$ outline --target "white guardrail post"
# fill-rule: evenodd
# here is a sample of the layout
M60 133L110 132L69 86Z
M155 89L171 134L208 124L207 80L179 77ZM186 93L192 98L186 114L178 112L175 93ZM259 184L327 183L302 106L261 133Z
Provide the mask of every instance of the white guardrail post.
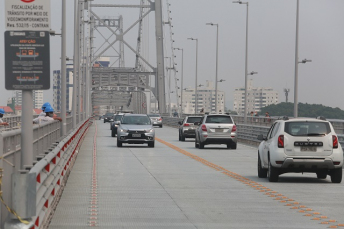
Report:
M65 184L72 167L73 167L78 151L90 125L92 124L91 119L89 119L79 125L76 129L72 131L62 140L57 144L53 144L51 149L45 148L50 146L49 142L59 136L59 132L60 122L54 122L54 125L47 125L39 128L35 134L40 136L39 140L35 138L34 149L42 149L46 150L43 154L35 155L38 161L30 168L26 171L21 171L17 172L13 171L13 189L8 199L4 197L5 201L12 200L10 207L23 219L28 221L26 225L24 221L21 222L16 216L11 214L11 218L1 218L7 220L1 222L5 229L34 229L43 228L48 223L54 209L62 192L62 188ZM1 162L5 167L6 162Z

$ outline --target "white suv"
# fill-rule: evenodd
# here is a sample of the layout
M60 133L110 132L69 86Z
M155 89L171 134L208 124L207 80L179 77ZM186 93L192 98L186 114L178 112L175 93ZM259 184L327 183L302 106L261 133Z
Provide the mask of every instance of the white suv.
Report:
M293 119L289 120L286 116L283 120L277 120L271 127L266 137L259 135L257 140L262 140L258 149L258 177L263 178L268 177L270 182L277 182L280 174L291 172L312 172L316 173L319 179L324 179L330 174L332 183L340 183L342 179L343 153L341 146L338 142L338 138L330 122L322 118L318 119L307 118Z
M198 126L195 131L195 147L200 149L204 149L204 146L210 144L226 144L228 149L237 149L237 129L235 124L231 116L227 114L206 114L199 122L195 122L195 125L199 125Z

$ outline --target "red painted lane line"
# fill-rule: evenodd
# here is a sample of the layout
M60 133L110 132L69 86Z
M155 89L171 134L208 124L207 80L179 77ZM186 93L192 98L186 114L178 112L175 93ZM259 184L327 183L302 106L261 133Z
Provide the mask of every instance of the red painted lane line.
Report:
M95 133L93 141L94 146L93 147L92 171L91 186L90 204L89 211L89 226L92 227L98 227L98 218L94 216L98 215L98 209L97 211L98 205L98 200L97 195L98 191L97 186L97 143L97 125L95 122Z

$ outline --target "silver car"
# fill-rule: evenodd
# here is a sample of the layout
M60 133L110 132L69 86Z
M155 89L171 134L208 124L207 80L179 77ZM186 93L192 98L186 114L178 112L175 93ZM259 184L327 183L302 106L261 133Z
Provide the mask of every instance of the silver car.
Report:
M198 148L203 149L205 145L212 144L226 144L228 149L237 149L237 129L235 124L231 116L226 114L207 114L200 120L202 121L195 123L199 126L196 128L195 147Z
M154 147L155 141L155 131L148 116L143 114L124 114L118 127L117 128L117 147L122 147L122 143L135 144L143 144L147 143L149 147Z
M150 118L153 126L159 126L161 128L163 127L162 118L160 114L148 114L148 115Z
M193 124L196 122L200 122L202 117L203 116L186 116L183 121L178 122L179 126L179 141L185 141L185 138L195 138L195 132L196 126Z

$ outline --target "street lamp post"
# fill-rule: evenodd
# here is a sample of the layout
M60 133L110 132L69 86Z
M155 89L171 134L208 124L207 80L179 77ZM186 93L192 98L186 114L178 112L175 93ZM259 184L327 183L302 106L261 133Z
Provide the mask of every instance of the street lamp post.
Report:
M244 105L244 123L248 122L247 121L247 80L248 72L247 74L248 64L248 20L249 10L248 12L249 7L249 3L247 2L242 2L241 0L239 1L233 1L233 3L246 4L247 8L246 19L246 44L245 61L245 88Z
M217 27L217 31L216 46L216 68L215 85L215 112L218 113L218 103L217 105L218 101L218 42L219 28L219 24L210 23L206 23L206 25L216 26Z
M195 114L197 114L198 106L198 97L197 82L197 77L198 61L198 39L192 38L188 38L188 40L195 40L196 42L196 67L195 82Z
M164 58L169 59L169 67L165 68L169 71L168 78L168 95L169 107L168 109L170 110L168 110L170 117L171 115L171 91L170 93L171 87L170 89L171 83L171 71L169 70L173 69L171 65L171 57L166 57Z
M301 61L299 61L298 50L299 31L299 0L297 0L296 25L296 33L295 52L295 70L294 89L294 116L295 118L298 117L298 64L300 63L304 64L308 62L312 62L310 61L312 60L304 59Z
M182 51L182 59L181 74L181 89L183 89L183 61L184 63L183 58L183 48L175 48L173 49ZM179 117L182 117L183 111L183 90L181 90L181 116Z
M62 123L61 134L63 137L66 133L66 105L66 92L67 88L66 81L66 0L62 0L62 17L61 42L61 115Z

